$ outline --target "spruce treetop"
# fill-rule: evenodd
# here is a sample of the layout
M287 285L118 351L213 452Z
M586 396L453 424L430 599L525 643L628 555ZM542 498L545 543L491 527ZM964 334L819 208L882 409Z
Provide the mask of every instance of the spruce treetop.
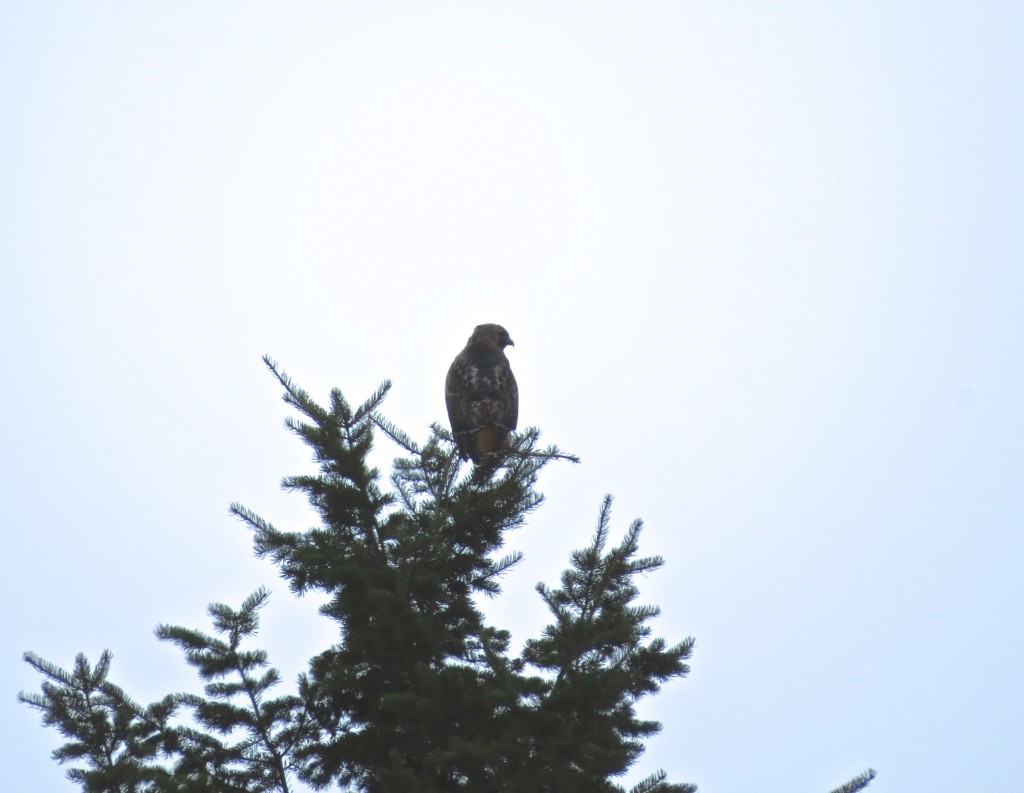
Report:
M687 673L693 638L671 643L651 635L657 606L637 604L636 577L661 567L660 556L639 556L640 521L632 522L617 546L611 543L611 497L604 498L590 543L573 553L557 589L541 583L536 589L551 613L551 623L516 653L508 630L489 623L478 602L501 593L501 578L522 556L503 551L507 532L520 527L544 499L535 487L541 470L553 460L578 461L554 446L540 447L537 428L509 434L507 449L465 467L450 433L434 423L425 442L416 442L380 412L391 385L387 382L354 408L336 388L323 407L265 357L295 415L285 423L311 450L318 472L284 478L283 488L303 494L319 516L320 525L303 530L282 530L239 503L231 511L252 530L255 553L273 562L296 595L316 591L327 597L319 612L337 626L337 640L312 657L290 693L274 695L282 682L266 651L251 647L268 594L261 586L237 609L215 602L209 608L214 632L161 624L156 637L178 646L203 683L202 693L175 693L147 706L137 703L110 680L111 654L105 651L94 667L80 654L70 672L28 652L26 659L44 678L40 692L20 696L68 740L53 754L83 791L155 792L341 790L371 793L523 793L626 792L617 781L639 761L646 740L662 726L636 716L635 703ZM388 482L367 460L374 443L381 435L399 448ZM631 793L690 793L695 785L671 782L657 770L631 788ZM852 793L871 781L865 774L839 790Z

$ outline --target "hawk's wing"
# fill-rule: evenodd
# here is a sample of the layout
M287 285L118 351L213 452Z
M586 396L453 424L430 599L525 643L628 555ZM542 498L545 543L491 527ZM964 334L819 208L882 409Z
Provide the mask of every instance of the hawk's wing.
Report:
M507 359L501 351L463 350L453 361L446 379L446 402L453 433L463 459L477 459L476 432L491 425L498 431L498 444L502 443L510 430L516 429L518 414L518 387Z

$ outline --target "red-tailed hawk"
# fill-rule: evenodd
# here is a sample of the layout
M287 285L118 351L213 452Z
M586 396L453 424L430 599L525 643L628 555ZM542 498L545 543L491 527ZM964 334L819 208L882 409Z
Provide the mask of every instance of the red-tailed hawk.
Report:
M509 432L516 428L518 413L518 387L504 351L505 347L514 344L505 328L496 324L482 324L475 328L465 347L455 358L448 372L445 387L446 402L453 434L462 459L480 463L484 456L498 451L506 443Z

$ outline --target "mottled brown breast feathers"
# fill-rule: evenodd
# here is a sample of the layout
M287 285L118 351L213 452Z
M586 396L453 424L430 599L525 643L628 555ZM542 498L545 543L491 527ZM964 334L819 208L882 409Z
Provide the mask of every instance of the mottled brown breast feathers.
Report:
M485 455L497 452L506 444L508 434L516 428L518 416L518 387L504 350L505 346L514 345L507 331L501 325L485 324L475 328L465 347L456 357L449 369L446 381L446 402L453 434L462 459L479 463Z

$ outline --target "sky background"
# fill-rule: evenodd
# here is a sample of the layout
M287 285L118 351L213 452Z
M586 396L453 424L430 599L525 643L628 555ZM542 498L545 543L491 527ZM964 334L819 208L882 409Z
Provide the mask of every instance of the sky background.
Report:
M262 584L273 590L260 637L289 682L335 637L313 599L295 600L270 563L252 558L250 533L227 510L237 500L284 529L313 525L302 497L280 492L280 478L311 469L307 448L282 428L288 410L259 358L265 353L318 398L335 385L359 403L386 377L395 383L383 412L418 439L444 417L443 375L476 323L503 323L517 343L508 353L521 387L520 420L584 461L548 466L539 483L548 501L508 543L527 554L487 613L521 643L547 623L534 583L556 583L570 551L589 542L603 494L613 492L615 539L638 516L646 522L640 551L665 556L665 569L642 580L642 601L661 605L655 636L698 639L690 674L641 706L665 725L630 779L661 769L708 792L825 793L869 766L880 772L871 791L1020 791L1024 782L1024 482L1024 4L943 2L91 3L14 1L0 5L0 410L2 561L0 756L7 791L74 791L48 753L60 742L15 695L41 682L20 656L29 649L60 665L113 650L112 678L142 702L199 686L176 649L152 636L159 622L208 628L208 602L238 603ZM397 452L382 441L376 454L384 467Z

